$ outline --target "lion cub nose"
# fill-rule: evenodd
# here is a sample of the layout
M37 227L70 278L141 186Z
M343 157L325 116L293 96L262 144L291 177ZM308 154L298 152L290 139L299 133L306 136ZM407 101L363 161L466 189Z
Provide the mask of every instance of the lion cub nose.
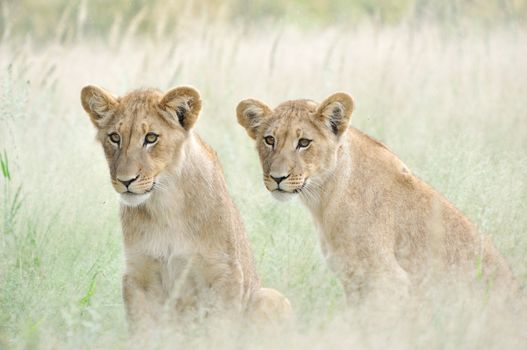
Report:
M128 186L136 180L138 179L139 175L138 175L133 178L124 179L117 177L117 180L123 184L127 189L128 187Z
M287 179L290 175L290 174L286 176L282 176L276 177L272 175L269 176L279 185L283 180Z

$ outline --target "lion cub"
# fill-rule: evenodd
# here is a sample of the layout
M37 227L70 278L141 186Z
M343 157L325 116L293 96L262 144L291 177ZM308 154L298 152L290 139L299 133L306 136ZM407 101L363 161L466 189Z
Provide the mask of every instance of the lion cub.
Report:
M138 90L121 97L115 97L99 87L85 86L81 93L81 103L97 130L97 138L102 145L109 167L113 187L120 196L126 267L123 279L123 298L131 330L146 329L153 326L164 316L188 310L197 312L209 309L244 313L252 319L273 319L291 311L289 301L277 291L260 287L260 282L255 270L249 244L240 215L228 194L221 166L214 151L191 130L201 109L200 96L194 88L179 87L164 93L154 89Z
M258 100L248 99L240 102L237 108L237 120L255 140L262 167L265 187L278 199L282 200L297 196L310 211L318 229L322 252L331 268L342 282L349 302L353 303L371 296L405 298L411 288L440 275L443 281L450 281L453 276L442 272L463 272L462 276L486 277L505 289L512 288L515 283L509 267L490 241L480 236L473 224L441 195L411 173L398 157L380 143L357 130L349 127L353 106L352 98L347 93L335 93L319 104L310 100L285 101L273 110Z

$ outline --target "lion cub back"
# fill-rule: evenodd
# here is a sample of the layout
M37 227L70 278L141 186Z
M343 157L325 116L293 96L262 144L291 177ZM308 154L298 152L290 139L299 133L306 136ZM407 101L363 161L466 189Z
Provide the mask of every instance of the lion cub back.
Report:
M490 279L514 280L511 270L504 259L488 237L482 236L466 216L448 201L443 195L411 173L407 166L390 150L380 142L354 128L350 128L351 147L356 150L354 154L354 176L361 178L365 192L377 191L382 195L370 210L379 212L380 219L388 225L386 232L393 232L394 236L386 241L392 243L395 256L401 266L419 281L431 271L444 270L444 266L458 270L472 270L473 277L479 273Z

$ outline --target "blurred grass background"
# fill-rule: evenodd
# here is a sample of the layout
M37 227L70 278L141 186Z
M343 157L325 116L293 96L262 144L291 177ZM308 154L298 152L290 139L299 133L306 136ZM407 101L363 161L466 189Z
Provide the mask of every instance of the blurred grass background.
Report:
M265 21L281 22L309 28L331 25L355 26L359 23L366 21L373 22L378 25L396 25L403 22L422 23L438 23L454 27L468 23L490 28L500 25L524 25L527 18L527 0L372 0L299 0L291 1L269 0L195 0L191 1L133 0L51 0L47 1L35 0L3 0L1 4L0 33L21 36L29 34L36 40L45 40L58 37L66 42L81 36L106 36L109 31L132 24L137 27L136 32L143 35L170 35L179 22L189 17L205 17L211 21L219 20L252 26Z
M254 145L235 121L235 106L242 99L255 96L273 106L287 99L308 98L319 100L336 91L349 91L358 105L351 124L390 146L415 173L443 193L493 239L524 286L527 280L527 115L524 104L527 93L527 61L526 2L522 0L428 1L424 0L344 1L125 1L2 0L0 4L0 160L2 164L0 202L0 348L128 348L136 345L128 343L119 286L123 264L118 206L100 146L94 140L95 133L80 105L79 92L84 85L97 84L119 95L137 87L153 86L165 89L182 84L195 86L202 94L204 107L195 129L218 151L231 193L243 215L263 284L279 289L291 299L298 320L281 334L254 340L229 332L177 338L176 346L197 348L465 348L522 348L527 342L527 311L516 303L495 309L475 295L468 303L451 285L432 291L426 300L402 311L396 322L378 323L386 317L348 315L345 311L342 290L320 256L316 234L307 211L298 203L277 203L265 190ZM165 342L158 346L170 348L175 343Z

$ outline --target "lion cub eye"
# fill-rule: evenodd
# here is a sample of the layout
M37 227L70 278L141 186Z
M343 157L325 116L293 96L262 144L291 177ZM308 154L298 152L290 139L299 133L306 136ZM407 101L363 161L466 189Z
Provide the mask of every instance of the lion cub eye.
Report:
M158 139L158 135L154 133L150 132L151 133L146 134L144 143L146 144L150 144L155 143Z
M273 136L266 136L264 139L264 140L267 145L274 146L275 142L275 140Z
M305 148L309 146L312 141L313 140L305 139L306 138L301 138L298 142L297 148Z
M120 142L120 138L119 134L118 134L114 132L114 133L109 134L108 136L111 142L115 144L119 144Z

